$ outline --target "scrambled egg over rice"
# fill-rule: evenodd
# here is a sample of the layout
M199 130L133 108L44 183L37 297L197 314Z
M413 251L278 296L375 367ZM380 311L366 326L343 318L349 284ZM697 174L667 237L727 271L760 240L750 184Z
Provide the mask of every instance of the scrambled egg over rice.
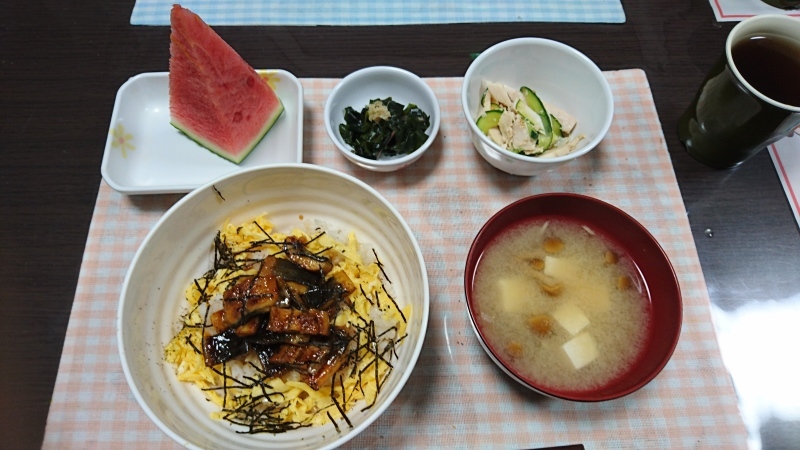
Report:
M225 420L250 427L250 432L259 432L257 428L232 413L247 402L267 402L273 420L296 427L323 424L332 420L337 429L339 420L349 421L346 415L361 401L364 409L374 403L384 382L391 372L390 360L396 356L395 347L405 337L407 321L411 314L411 305L400 310L387 290L381 264L375 255L365 252L363 256L355 235L350 231L345 244L324 233L312 236L296 228L289 234L307 243L306 248L311 252L326 255L334 265L329 277L337 271L344 271L358 288L350 296L351 307L342 307L330 324L338 326L374 324L373 340L378 335L378 341L370 344L368 335L360 332L357 338L358 350L336 374L332 382L314 391L296 372L255 383L236 382L253 374L246 374L248 363L240 359L211 367L206 366L202 352L204 335L210 327L207 321L209 305L221 297L236 276L255 274L258 266L232 273L223 269L210 272L205 276L192 281L186 289L186 313L181 318L181 329L165 347L165 360L174 365L177 380L193 383L220 409L211 414L212 418ZM246 255L254 243L269 237L275 242L283 242L287 235L273 231L273 226L263 214L250 223L237 226L227 223L220 232L220 236L234 255ZM281 247L273 243L259 246L264 255L280 253ZM277 432L275 427L260 431Z

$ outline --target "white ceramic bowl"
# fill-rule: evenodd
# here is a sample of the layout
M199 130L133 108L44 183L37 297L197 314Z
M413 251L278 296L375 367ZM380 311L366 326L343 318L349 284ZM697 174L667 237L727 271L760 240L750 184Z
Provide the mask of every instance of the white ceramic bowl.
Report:
M118 313L118 344L124 374L135 397L148 416L175 441L190 448L219 449L246 449L331 448L342 444L362 431L387 409L405 384L418 358L426 332L429 310L429 288L425 265L419 246L403 218L378 192L355 178L323 167L303 164L284 164L244 170L218 179L195 190L175 204L152 229L135 255L123 284ZM229 422L209 419L210 407L196 386L177 381L171 364L164 362L164 347L178 329L179 316L187 283L206 272L213 263L212 239L226 220L239 224L266 212L279 231L303 226L300 215L306 220L322 220L333 228L345 232L354 231L360 242L373 246L384 264L400 305L411 304L413 309L407 330L408 336L398 348L399 358L374 407L364 412L357 407L348 414L354 428L341 424L339 434L331 424L298 429L281 434L237 434Z
M462 90L462 107L469 125L473 144L482 157L494 167L511 174L525 176L538 175L552 170L587 153L596 147L608 132L613 115L613 100L609 84L598 67L586 56L572 47L555 41L538 38L518 38L499 43L482 52L472 63L465 74ZM482 80L502 83L515 88L526 86L536 91L542 100L552 104L575 116L577 120L576 134L584 134L585 138L574 151L565 156L550 158L539 158L522 155L506 150L492 141L480 131L476 124L481 94L480 89Z
M421 157L434 141L438 132L440 123L440 110L438 101L432 89L417 75L400 68L384 66L376 66L362 69L352 73L340 81L331 92L326 102L324 112L324 121L327 132L334 144L347 159L363 168L380 172L394 171L406 167ZM391 97L395 101L405 105L413 103L430 116L430 125L427 131L428 138L422 146L410 154L386 159L372 160L359 156L352 152L352 147L345 143L339 132L339 125L344 122L344 109L349 106L360 112L372 99Z

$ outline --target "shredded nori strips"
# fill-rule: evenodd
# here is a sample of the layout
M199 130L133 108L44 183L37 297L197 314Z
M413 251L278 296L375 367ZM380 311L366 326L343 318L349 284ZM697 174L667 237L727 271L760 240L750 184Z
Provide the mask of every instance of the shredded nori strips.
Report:
M349 427L353 427L344 407L357 390L364 393L362 374L368 371L373 372L377 383L375 395L361 411L370 409L375 403L383 385L394 369L391 360L397 358L396 347L406 336L399 336L397 328L392 327L378 334L373 321L358 315L359 324L351 324L348 330L335 330L328 339L312 336L302 342L281 333L272 333L262 329L264 320L255 334L245 337L236 336L235 326L215 335L207 334L196 343L187 336L185 341L197 353L222 365L209 368L224 379L220 385L202 389L209 391L219 391L223 399L222 418L232 424L243 426L237 433L279 433L311 426L311 421L296 422L284 420L283 412L288 406L281 393L270 393L269 381L289 370L305 373L306 368L294 364L282 365L269 363L269 356L283 343L329 346L345 360L329 381L339 389L331 389L330 404L320 406L317 414L326 414L338 433L342 431L330 412L334 407ZM285 246L290 243L276 241L256 223L266 238L252 242L248 248L234 252L219 232L214 238L214 268L192 282L201 296L195 310L209 301L208 284L214 276L214 270L223 270L231 275L223 282L233 287L242 276L232 274L238 270L255 267L261 264L264 258L260 253L265 244L285 247L271 255L286 254ZM279 274L297 283L318 283L343 306L349 306L346 295L331 279L323 283L321 275L297 272L288 260L281 260ZM234 377L228 363L228 359L240 358L252 351L260 365L247 360L246 364L255 369L255 374ZM378 291L373 291L375 304L359 283L354 294L359 293L368 301L380 307ZM202 323L185 327L212 330L207 309ZM386 295L405 321L405 317L395 301L382 284L382 295ZM348 392L344 384L345 377L355 376L358 380ZM228 398L231 389L244 389L251 391L234 397L232 403ZM375 258L386 281L390 282L376 253ZM385 364L387 369L381 378L378 365ZM303 251L306 245L293 241L292 245ZM319 303L316 292L307 298Z

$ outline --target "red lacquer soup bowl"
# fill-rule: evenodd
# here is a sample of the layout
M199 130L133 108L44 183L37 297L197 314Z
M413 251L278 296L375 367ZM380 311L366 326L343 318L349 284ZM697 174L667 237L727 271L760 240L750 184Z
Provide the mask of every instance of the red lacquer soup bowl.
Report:
M511 377L528 388L551 397L574 401L591 402L611 400L627 395L640 389L656 377L668 362L678 342L682 320L682 303L680 287L673 268L665 252L648 230L621 209L594 198L582 195L566 193L549 193L524 198L505 207L488 220L476 236L469 251L465 269L465 292L472 325L481 344L492 360ZM562 223L579 225L600 237L625 258L637 275L640 294L646 310L646 324L642 329L639 350L614 376L603 382L580 388L553 387L536 379L535 375L525 375L500 341L487 332L486 319L481 316L481 306L476 302L475 281L479 266L488 249L509 231L527 223ZM556 327L563 322L552 321Z

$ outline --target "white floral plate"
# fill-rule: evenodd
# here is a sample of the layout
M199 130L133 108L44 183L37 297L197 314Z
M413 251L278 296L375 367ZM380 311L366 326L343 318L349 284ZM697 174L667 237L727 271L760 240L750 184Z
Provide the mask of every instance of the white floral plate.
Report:
M168 72L142 73L131 78L121 86L117 94L101 167L102 177L113 189L126 194L151 194L188 192L214 179L241 169L278 163L302 163L303 129L303 90L298 78L284 70L258 71L274 89L284 105L285 111L269 132L248 157L238 166L205 149L185 136L170 124L168 92Z

